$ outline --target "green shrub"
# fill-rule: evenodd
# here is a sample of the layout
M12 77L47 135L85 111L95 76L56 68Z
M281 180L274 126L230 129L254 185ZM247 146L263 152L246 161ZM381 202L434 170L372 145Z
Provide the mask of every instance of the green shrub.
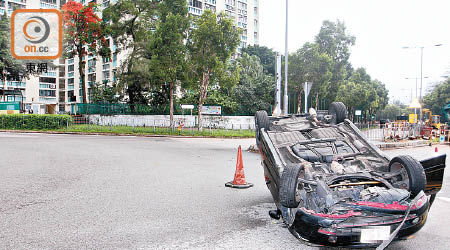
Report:
M16 129L31 130L35 130L56 129L66 127L72 125L73 119L70 115L50 115L28 114L10 114L8 115L0 115L0 129Z

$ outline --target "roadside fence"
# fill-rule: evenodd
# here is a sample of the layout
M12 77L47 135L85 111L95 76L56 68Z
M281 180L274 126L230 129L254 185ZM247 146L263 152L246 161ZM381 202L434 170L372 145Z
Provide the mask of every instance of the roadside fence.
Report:
M413 124L403 123L397 123L375 124L368 123L366 124L355 124L361 131L369 140L374 141L384 142L387 140L394 141L398 141L407 139L411 138L415 138L420 136L420 130L419 126Z

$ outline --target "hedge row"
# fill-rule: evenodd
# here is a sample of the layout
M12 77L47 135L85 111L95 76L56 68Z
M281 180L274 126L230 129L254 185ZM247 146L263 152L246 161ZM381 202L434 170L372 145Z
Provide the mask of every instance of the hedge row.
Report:
M8 115L0 115L0 129L18 129L31 130L54 129L63 128L72 125L73 121L72 117L68 115L50 115L28 114L10 114Z

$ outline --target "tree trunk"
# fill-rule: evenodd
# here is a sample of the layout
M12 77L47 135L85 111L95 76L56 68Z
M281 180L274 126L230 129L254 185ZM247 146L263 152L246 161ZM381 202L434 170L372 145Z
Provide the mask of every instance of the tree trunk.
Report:
M203 127L202 126L202 119L201 121L202 116L201 114L204 101L206 100L207 94L207 89L209 82L209 70L205 70L207 69L203 70L202 82L200 87L200 91L198 107L198 130L201 131L202 131Z
M201 131L202 131L202 126L201 113L203 104L201 103L204 101L200 100L202 98L199 98L198 109L198 130Z
M79 48L78 52L79 66L78 64L80 79L80 87L82 91L83 98L82 99L82 103L86 104L87 102L86 88L85 81L85 77L84 64L82 59L83 57L83 51L82 49L80 50Z
M301 102L302 98L302 91L300 90L297 94L297 114L301 114L302 104Z
M169 90L170 108L170 127L173 128L174 126L174 96L173 98L174 92L174 83L171 82L169 85Z
M316 93L316 100L315 109L317 112L318 108L318 93Z

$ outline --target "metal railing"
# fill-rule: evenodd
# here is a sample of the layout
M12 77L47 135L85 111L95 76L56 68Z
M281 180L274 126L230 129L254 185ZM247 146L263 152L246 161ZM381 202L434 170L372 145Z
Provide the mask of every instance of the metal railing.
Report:
M86 104L78 103L71 106L71 114L82 115L89 115L93 114L108 115L169 115L170 111L169 105L154 106L139 104L132 104L122 103L114 104L104 103L106 104L98 103L90 103ZM220 105L213 105L205 104L204 107L209 106L220 106L221 108L221 116L254 116L254 112L248 112L240 108L234 112L230 112L228 111ZM174 105L174 115L190 114L190 110L185 110L184 113L180 105ZM197 105L194 105L194 109L192 110L192 114L197 116L198 112ZM267 112L271 113L273 107L268 107Z
M366 137L371 141L377 142L394 141L392 142L403 140L416 138L420 136L420 130L419 126L414 126L413 124L403 123L404 124L392 123L381 124L371 123L367 123L365 124L355 124Z

